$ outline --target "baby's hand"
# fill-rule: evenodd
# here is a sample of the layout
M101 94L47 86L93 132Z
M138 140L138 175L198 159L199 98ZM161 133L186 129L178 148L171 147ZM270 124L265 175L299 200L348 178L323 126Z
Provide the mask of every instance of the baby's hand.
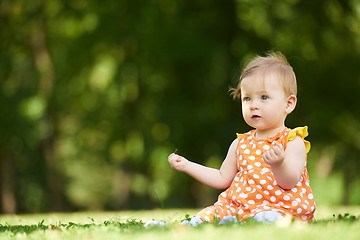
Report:
M284 160L285 152L281 145L279 143L275 142L274 147L263 154L263 159L267 164L272 165L277 165L281 164Z
M168 161L170 165L174 170L183 172L187 166L189 162L187 159L177 154L173 153L169 155L168 160Z

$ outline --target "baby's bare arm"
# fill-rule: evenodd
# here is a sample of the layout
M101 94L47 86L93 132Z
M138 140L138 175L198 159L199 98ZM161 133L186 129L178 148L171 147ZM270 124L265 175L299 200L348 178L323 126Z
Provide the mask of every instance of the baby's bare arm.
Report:
M264 161L268 163L271 167L273 173L279 186L285 189L290 189L294 187L298 182L304 170L305 161L307 157L305 145L302 138L298 137L288 143L285 151L278 145L276 145L270 150L263 155Z
M236 159L236 149L238 140L237 139L232 142L229 148L227 155L220 169L216 169L207 167L190 161L183 157L177 154L173 153L168 157L169 165L174 169L178 171L184 172L188 174L200 182L204 184L213 188L219 189L223 189L229 187L237 172Z

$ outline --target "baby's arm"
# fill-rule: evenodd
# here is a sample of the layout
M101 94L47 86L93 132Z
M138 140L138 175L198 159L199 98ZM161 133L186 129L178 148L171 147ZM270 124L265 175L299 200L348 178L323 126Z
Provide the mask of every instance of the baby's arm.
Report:
M183 157L177 154L173 153L168 157L168 161L172 168L178 171L184 172L188 174L200 182L204 184L213 188L219 189L223 189L229 187L237 172L236 159L236 149L238 141L239 140L235 139L230 146L226 157L222 164L221 168L219 169L210 168L190 161Z
M273 173L279 186L285 189L290 189L294 187L298 182L302 174L303 174L305 162L307 157L305 145L302 138L297 136L294 140L288 142L285 152L279 144L275 144L275 146L264 154L263 157L264 161L270 165Z

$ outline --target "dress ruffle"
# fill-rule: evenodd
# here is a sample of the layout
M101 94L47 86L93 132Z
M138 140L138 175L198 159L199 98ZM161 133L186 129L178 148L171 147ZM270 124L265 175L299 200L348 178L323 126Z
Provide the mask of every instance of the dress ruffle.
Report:
M304 143L306 148L306 152L307 154L310 150L311 149L311 145L309 141L305 140L305 136L306 138L308 135L308 127L306 126L302 127L298 127L290 130L288 134L287 142L294 140L296 136L297 136L301 137L304 141ZM273 137L266 139L268 142L272 142L277 140L282 133L281 131L280 133L279 133ZM243 134L236 133L238 139L240 139L241 138ZM256 130L252 130L252 135L254 134Z
M291 141L295 139L297 135L298 136L301 137L304 141L306 149L306 153L308 153L310 150L311 146L310 142L304 139L307 135L308 137L308 127L306 126L302 127L299 127L292 129L289 131L287 141Z

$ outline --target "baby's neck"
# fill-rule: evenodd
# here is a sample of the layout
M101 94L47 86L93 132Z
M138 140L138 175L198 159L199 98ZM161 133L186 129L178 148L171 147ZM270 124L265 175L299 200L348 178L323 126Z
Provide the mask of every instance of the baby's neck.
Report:
M266 139L272 137L273 137L277 134L281 132L287 127L283 126L277 128L271 129L262 130L256 129L255 136L255 138L260 139Z

